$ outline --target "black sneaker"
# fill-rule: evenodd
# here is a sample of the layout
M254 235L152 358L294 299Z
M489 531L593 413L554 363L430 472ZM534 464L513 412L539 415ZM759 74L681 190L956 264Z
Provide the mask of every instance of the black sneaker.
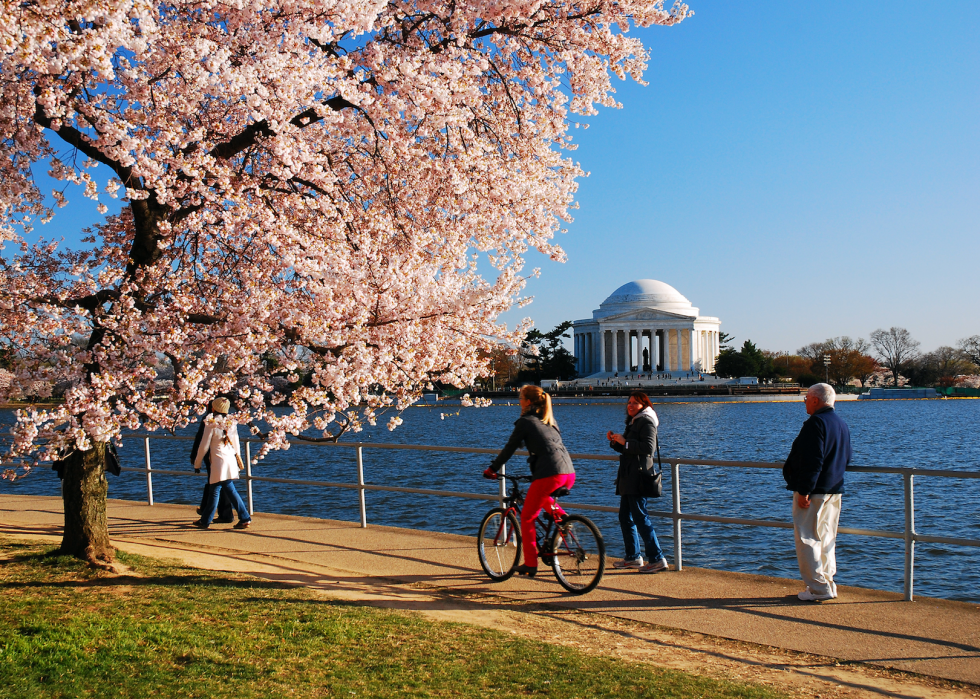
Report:
M226 518L218 518L214 520L214 522L219 523L227 524L228 523L232 523L235 521L233 515L232 517Z
M205 530L209 528L209 524L204 522L204 521L199 519L199 520L193 522L193 526L197 527L201 529L205 529Z

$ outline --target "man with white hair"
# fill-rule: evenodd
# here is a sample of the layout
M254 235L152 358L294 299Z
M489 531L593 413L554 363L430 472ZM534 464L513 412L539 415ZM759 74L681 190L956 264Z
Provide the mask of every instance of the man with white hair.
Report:
M844 472L852 457L849 428L834 410L836 395L831 385L820 383L810 387L804 401L809 417L796 438L783 468L783 474L789 490L793 491L793 519L797 558L801 575L806 587L798 596L803 601L821 601L837 598L837 588L833 578L836 572L835 544L844 486Z

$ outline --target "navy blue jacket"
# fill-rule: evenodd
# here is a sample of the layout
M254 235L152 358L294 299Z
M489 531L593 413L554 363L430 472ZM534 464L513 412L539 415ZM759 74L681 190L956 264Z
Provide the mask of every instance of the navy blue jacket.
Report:
M491 463L490 468L496 473L521 445L525 445L529 453L528 462L534 480L558 475L575 473L571 459L562 441L559 429L545 424L534 414L526 414L515 422L515 428L505 447Z
M788 489L804 495L844 493L844 471L852 458L849 429L846 424L831 407L824 407L813 414L804 424L792 447L783 469L783 473Z

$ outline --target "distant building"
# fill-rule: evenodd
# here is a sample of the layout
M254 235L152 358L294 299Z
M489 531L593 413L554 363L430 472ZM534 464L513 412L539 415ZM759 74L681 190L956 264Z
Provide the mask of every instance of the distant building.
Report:
M580 376L607 376L632 372L712 372L719 349L720 320L716 317L702 316L689 300L668 284L650 279L641 279L621 286L594 311L591 319L573 321L575 365Z

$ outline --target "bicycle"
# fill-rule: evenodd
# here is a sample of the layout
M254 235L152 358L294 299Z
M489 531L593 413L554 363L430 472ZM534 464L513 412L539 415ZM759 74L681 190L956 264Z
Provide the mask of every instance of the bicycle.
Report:
M589 518L579 515L564 515L557 521L544 507L535 521L539 557L543 563L551 566L558 581L566 590L574 594L584 594L591 591L599 584L605 570L605 548L601 532ZM518 482L531 482L530 476L506 476L511 482L510 494L504 499L505 507L492 508L481 521L478 537L478 550L481 567L493 582L502 582L514 575L521 553L520 513L525 499ZM553 499L563 496L570 491L562 486L550 495Z

